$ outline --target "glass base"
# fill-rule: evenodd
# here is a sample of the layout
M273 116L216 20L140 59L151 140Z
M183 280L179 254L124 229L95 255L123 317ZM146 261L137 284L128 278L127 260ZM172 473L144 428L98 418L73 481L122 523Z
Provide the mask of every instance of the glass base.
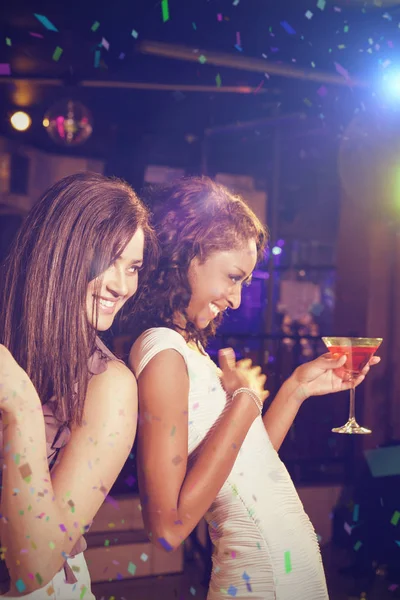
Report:
M371 430L366 428L359 425L354 418L349 419L347 423L341 427L335 428L332 429L332 432L343 434L371 434L372 432Z

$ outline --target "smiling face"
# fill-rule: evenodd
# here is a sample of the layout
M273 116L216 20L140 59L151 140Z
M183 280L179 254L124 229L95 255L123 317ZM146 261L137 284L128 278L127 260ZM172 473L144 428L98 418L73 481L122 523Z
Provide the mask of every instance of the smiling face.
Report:
M202 264L196 256L191 262L189 269L188 276L192 294L187 310L188 318L200 329L204 329L219 314L227 308L237 309L240 305L242 286L250 283L252 274L257 261L257 250L255 240L251 239L245 242L241 248L215 252Z
M110 328L116 315L129 298L135 294L138 286L138 272L143 264L144 240L144 233L142 229L138 228L134 235L125 247L122 253L108 269L101 274L103 280L99 291L96 286L97 280L95 279L90 282L88 286L86 303L88 320L98 331L104 331ZM98 311L97 326L94 320L95 313L94 309L98 294Z

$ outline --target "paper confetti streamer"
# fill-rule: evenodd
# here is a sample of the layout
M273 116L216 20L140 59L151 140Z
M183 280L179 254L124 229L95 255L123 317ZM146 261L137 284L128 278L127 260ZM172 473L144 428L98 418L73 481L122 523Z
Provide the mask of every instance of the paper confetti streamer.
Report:
M168 0L162 0L161 4L162 12L162 16L163 22L167 22L169 19L169 13Z
M292 571L292 567L291 560L290 551L286 551L284 554L285 570L286 573L290 573Z
M63 49L60 47L58 45L54 51L53 56L52 55L53 60L57 62L61 56L63 52Z
M281 25L285 30L288 34L292 35L296 34L296 32L287 21L281 21Z
M158 541L162 546L165 550L169 552L173 550L173 547L169 544L165 538L158 538Z
M46 16L37 14L34 13L34 15L42 24L47 30L52 31L58 32L58 30L50 21Z

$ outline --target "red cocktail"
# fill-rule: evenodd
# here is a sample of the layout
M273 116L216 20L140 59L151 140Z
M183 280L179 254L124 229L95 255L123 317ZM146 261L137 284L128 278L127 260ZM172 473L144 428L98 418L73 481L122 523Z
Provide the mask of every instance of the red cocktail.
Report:
M382 342L382 338L360 338L338 337L323 337L322 339L332 355L345 355L347 358L343 368L349 373L351 382L358 376L359 376L364 368L368 363ZM354 434L370 434L372 430L359 426L355 418L355 390L353 385L350 390L350 410L348 423L341 427L332 429L332 432Z

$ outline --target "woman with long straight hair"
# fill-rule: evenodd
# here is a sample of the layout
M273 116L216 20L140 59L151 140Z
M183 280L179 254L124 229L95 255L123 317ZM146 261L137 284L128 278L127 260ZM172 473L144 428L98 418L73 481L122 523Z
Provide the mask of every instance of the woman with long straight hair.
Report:
M262 417L265 377L248 359L236 364L233 349L220 350L221 373L205 351L208 337L214 333L226 309L236 309L240 306L242 285L249 285L257 260L262 256L266 241L266 233L261 223L242 199L207 178L188 178L167 188L154 206L153 222L162 251L157 272L147 284L135 322L142 330L130 353L130 364L138 379L139 393L138 466L144 521L151 540L166 552L177 548L205 514L213 544L213 565L208 600L222 600L230 597L245 600L327 600L328 596L317 538L278 451L301 405L308 397L349 389L343 369L345 358L333 359L326 355L299 367L283 385L267 411ZM367 366L355 383L360 383L368 370Z
M148 211L130 187L124 182L92 173L79 173L63 179L50 188L34 206L23 224L3 269L1 281L0 345L0 385L2 481L0 535L2 551L10 578L9 598L24 596L33 600L59 600L92 599L89 574L82 552L86 548L83 537L128 457L135 437L137 420L137 383L129 369L108 350L96 334L110 328L117 314L136 294L139 278L145 280L157 257L157 245L148 220Z

